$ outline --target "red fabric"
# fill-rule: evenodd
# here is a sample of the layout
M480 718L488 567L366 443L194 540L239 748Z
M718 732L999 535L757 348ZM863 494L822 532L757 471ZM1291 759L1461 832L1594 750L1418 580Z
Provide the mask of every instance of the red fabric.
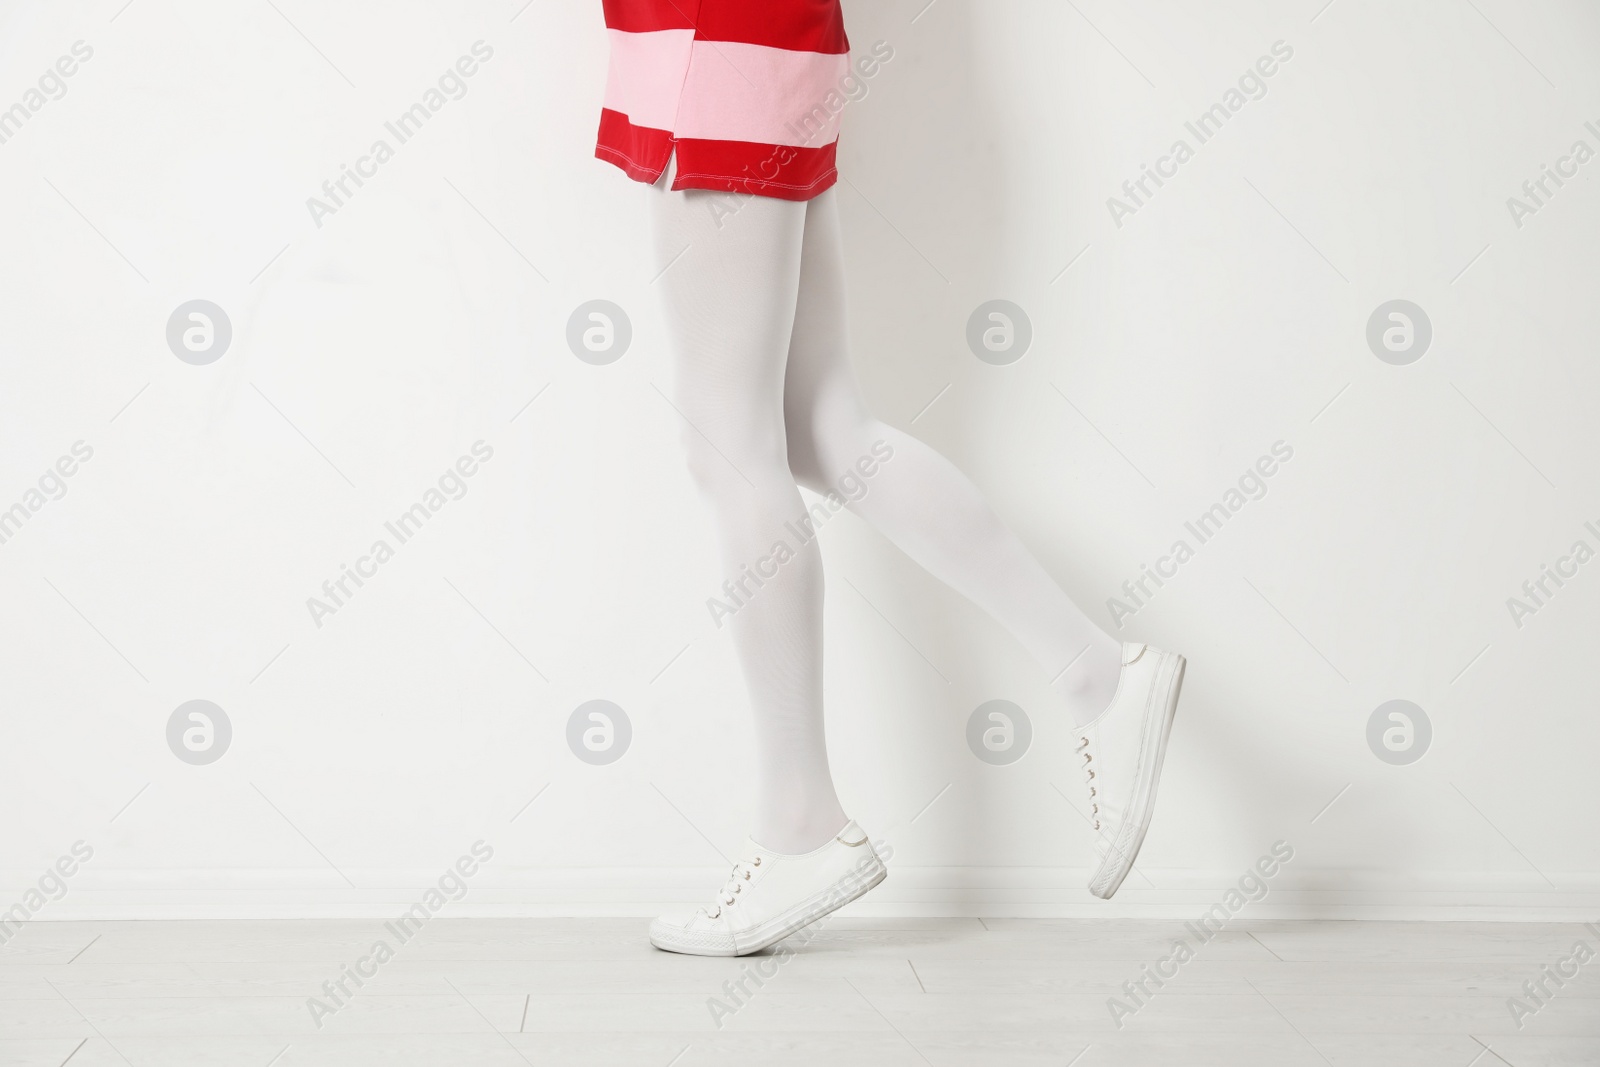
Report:
M606 27L635 33L668 29L694 29L698 40L738 42L834 54L846 53L849 47L839 0L604 0Z
M669 29L693 29L702 0L603 0L606 28L635 32L644 32Z
M837 181L836 142L817 148L778 146L735 141L685 139L676 141L678 165L673 184L674 189L710 189L747 193L791 200L807 200L830 188Z
M666 131L634 126L618 112L603 108L597 157L615 164L635 180L651 184L658 181L676 147L678 166L672 189L705 189L745 193L791 200L809 200L837 182L836 143L812 149L734 141L697 139L674 139Z
M835 54L847 53L849 47L839 0L739 0L720 2L706 0L702 4L697 26L697 39L738 42L790 49Z
M632 125L624 114L603 107L596 151L597 157L613 163L635 180L653 184L659 178L672 154L673 138L667 131Z
M672 131L634 125L625 113L603 106L595 156L619 167L633 179L651 184L658 180L676 150L678 161L673 188L733 191L793 200L807 200L836 183L836 141L825 145L796 147L728 140L676 137ZM633 33L691 29L695 41L726 42L843 56L850 50L839 0L603 0L607 29ZM682 80L660 86L660 100L669 101L682 91ZM819 102L795 100L796 114L804 114Z

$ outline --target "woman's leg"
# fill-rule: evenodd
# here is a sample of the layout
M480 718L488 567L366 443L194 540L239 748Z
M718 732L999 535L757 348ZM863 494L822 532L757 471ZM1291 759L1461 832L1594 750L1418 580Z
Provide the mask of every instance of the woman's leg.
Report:
M768 198L667 190L664 183L650 193L652 224L659 264L674 261L660 278L674 370L674 402L684 420L682 431L691 473L713 512L724 576L733 584L723 599L734 610L720 622L731 630L754 712L757 796L752 839L778 853L806 853L833 838L847 822L831 781L825 747L822 700L822 561L814 538L802 543L784 526L805 514L789 465L783 421L784 380L800 274L807 205Z
M1079 725L1090 722L1110 704L1121 668L1120 643L1093 624L1067 596L1023 544L995 515L974 485L948 460L920 441L874 418L865 408L850 365L846 332L842 242L834 194L831 190L807 203L799 291L783 397L790 469L801 486L826 493L864 457L878 465L863 495L849 505L928 571L982 607L1014 634L1042 665ZM892 458L878 462L872 448L880 440L892 448Z

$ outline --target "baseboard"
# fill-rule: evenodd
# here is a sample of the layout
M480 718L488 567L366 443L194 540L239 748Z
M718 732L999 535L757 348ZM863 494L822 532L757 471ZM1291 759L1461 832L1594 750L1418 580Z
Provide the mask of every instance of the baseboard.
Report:
M390 917L414 905L437 883L440 871L345 870L353 887L328 869L85 870L68 880L66 894L32 910L38 920L96 920L346 918ZM1600 873L1534 875L1449 872L1413 874L1286 867L1267 882L1267 893L1240 911L1245 921L1292 919L1594 921L1600 918ZM1087 894L1088 869L1053 867L891 867L889 880L841 914L868 917L990 917L1191 919L1222 901L1240 873L1139 868L1110 903ZM708 899L727 872L716 868L495 868L491 863L466 882L465 895L444 904L437 914L452 917L642 916ZM0 910L18 902L38 877L36 872L0 871Z

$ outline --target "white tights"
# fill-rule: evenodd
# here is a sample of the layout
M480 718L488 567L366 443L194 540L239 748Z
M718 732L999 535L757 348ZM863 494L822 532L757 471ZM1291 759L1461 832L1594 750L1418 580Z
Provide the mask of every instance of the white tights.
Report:
M806 511L796 485L826 494L854 472L866 490L847 504L923 567L997 618L1045 668L1079 725L1091 720L1110 703L1120 670L1120 644L1086 618L956 466L922 442L875 418L865 409L851 368L847 344L841 232L833 190L805 202L693 190L669 191L670 172L649 195L658 269L673 261L659 279L673 356L675 404L681 413L690 473L712 509L725 576L743 585L721 598L735 610L723 623L731 631L754 712L758 792L752 838L778 853L810 852L833 836L847 820L830 778L823 724L823 571L816 539L796 532Z

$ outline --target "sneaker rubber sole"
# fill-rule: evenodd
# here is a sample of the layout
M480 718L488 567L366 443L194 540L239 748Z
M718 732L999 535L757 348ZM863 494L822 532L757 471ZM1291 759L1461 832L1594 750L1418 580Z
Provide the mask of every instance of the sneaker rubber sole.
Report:
M1141 754L1141 780L1148 783L1141 797L1136 798L1133 815L1127 824L1135 828L1131 841L1120 847L1115 844L1089 884L1090 892L1101 899L1111 899L1130 872L1142 846L1151 820L1161 771L1186 669L1186 660L1182 655L1172 654L1176 662L1161 713L1160 727L1153 745ZM1119 856L1124 857L1120 864L1113 862Z
M741 956L760 951L788 937L857 899L887 878L887 870L880 859L860 873L852 871L837 882L786 911L732 938L711 933L688 935L651 925L650 942L659 949L686 954L713 956Z

